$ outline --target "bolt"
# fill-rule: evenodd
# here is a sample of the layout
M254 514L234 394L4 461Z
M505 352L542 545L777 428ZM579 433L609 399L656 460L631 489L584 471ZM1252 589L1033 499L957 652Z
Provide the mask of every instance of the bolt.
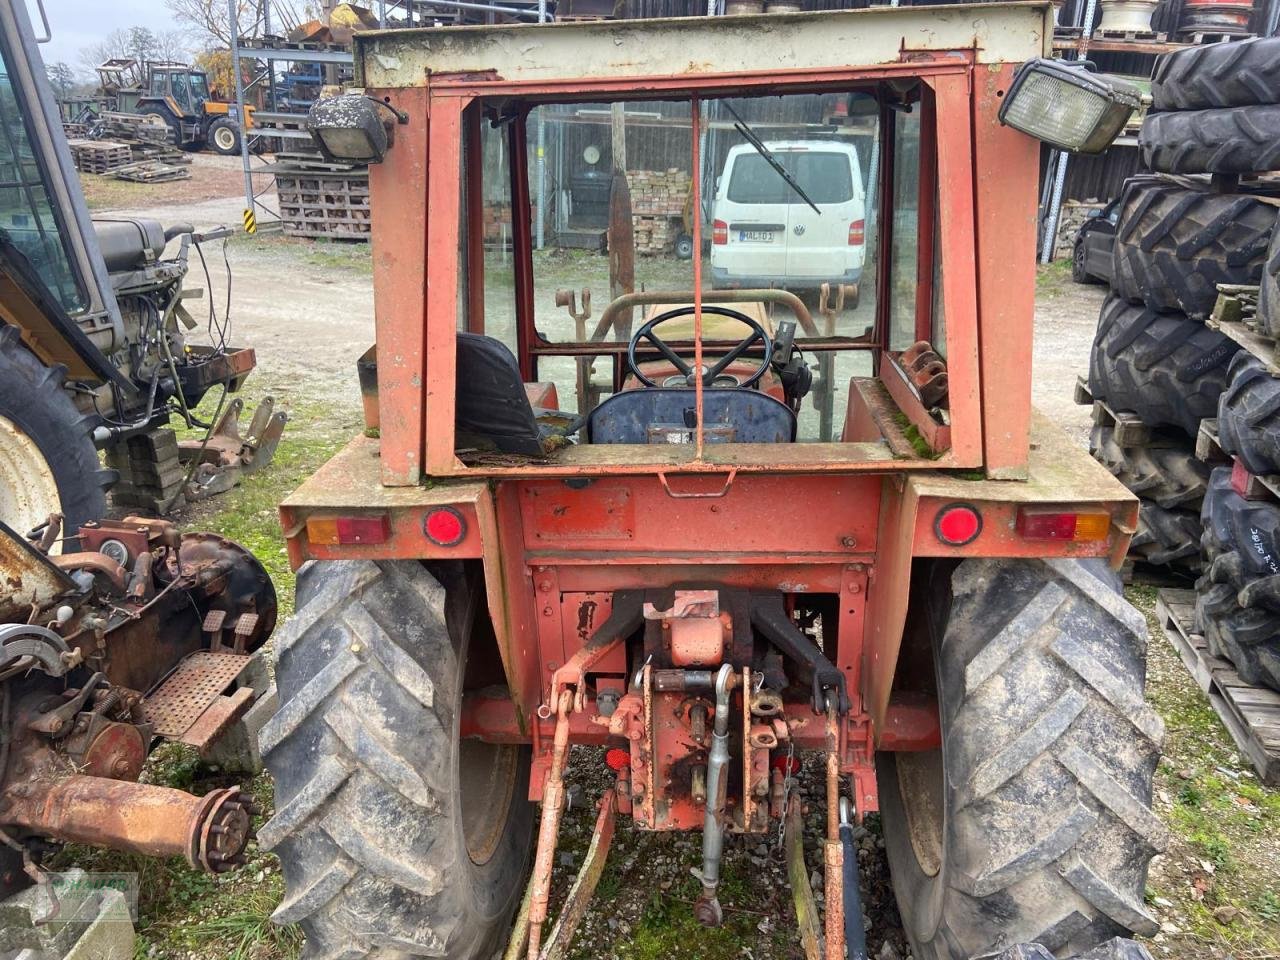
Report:
M546 593L550 592L552 588L551 581L548 579L544 579L539 582L538 586L540 591Z
M848 549L853 549L856 545L856 538L847 535L841 538L841 542L842 546Z
M553 616L553 607L549 606L544 607L542 612L544 616L549 617Z
M128 760L122 757L116 760L112 768L114 776L118 778L123 778L130 772L131 766Z
M363 644L356 642L352 643L349 649L353 654L357 654L361 653L363 649Z

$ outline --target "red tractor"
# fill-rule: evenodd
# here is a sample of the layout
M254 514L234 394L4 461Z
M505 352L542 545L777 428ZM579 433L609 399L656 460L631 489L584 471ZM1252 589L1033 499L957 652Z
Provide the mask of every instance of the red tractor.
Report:
M278 800L260 841L280 854L288 891L276 919L301 922L314 955L489 957L507 938L524 894L511 950L538 959L564 951L620 813L642 830L703 830L698 919L720 923L717 890L726 835L799 830L798 759L826 765L825 956L857 955L862 928L845 823L880 813L900 911L918 957L957 960L1033 940L1061 956L1155 924L1142 902L1148 862L1165 841L1150 802L1163 725L1144 701L1146 627L1113 576L1136 524L1137 500L1030 406L1037 169L1040 137L1068 149L1101 150L1137 102L1082 70L1042 60L1053 32L1047 3L393 31L356 36L357 83L366 90L312 108L311 132L332 156L369 161L377 343L360 364L369 427L283 503L280 516L298 581L298 614L275 646L280 709L260 738ZM605 747L617 784L601 799L596 842L557 925L545 932L569 745ZM578 235L572 185L601 163L613 171L607 254L547 251ZM754 263L760 289L712 289L704 239ZM822 276L822 244L865 246L860 278ZM806 882L795 885L801 938L814 957L821 937ZM684 261L668 245L685 205L689 190L694 254ZM588 298L567 292L595 285L610 301L594 323ZM771 276L801 277L818 295L768 284ZM713 199L729 201L737 219L715 223Z

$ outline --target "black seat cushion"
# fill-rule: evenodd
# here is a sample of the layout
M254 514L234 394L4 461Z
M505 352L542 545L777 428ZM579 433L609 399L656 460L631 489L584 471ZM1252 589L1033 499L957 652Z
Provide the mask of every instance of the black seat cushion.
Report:
M508 347L496 338L459 331L457 339L456 402L456 444L461 447L471 445L477 440L490 442L504 453L538 456L544 453L542 437L524 386L516 359Z
M693 443L696 424L695 389L687 387L627 390L611 396L592 411L587 421L587 439L591 444ZM794 443L797 427L795 413L783 403L768 395L751 389L710 388L703 391L704 439L706 443Z

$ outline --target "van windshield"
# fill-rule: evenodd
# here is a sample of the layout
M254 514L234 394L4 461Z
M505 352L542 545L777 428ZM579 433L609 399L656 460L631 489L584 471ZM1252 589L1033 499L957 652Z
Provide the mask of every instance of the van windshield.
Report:
M846 203L853 198L853 181L849 154L841 152L786 149L767 145L779 161L816 205ZM726 197L732 202L746 204L775 204L804 203L801 199L769 164L765 158L754 151L738 154L732 168Z

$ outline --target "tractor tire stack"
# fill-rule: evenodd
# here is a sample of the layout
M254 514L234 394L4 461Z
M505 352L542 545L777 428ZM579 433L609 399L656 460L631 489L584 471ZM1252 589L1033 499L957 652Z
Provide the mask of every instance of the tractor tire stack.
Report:
M1244 682L1280 688L1280 495L1280 485L1250 479L1280 474L1280 383L1274 368L1203 322L1213 313L1221 285L1259 286L1256 318L1247 327L1263 337L1280 337L1280 229L1276 228L1277 194L1260 185L1240 185L1238 177L1280 170L1280 37L1200 46L1159 57L1153 77L1153 105L1139 139L1144 160L1155 174L1134 178L1125 187L1115 249L1113 296L1104 307L1091 361L1090 388L1110 409L1131 411L1163 439L1178 436L1183 442L1158 449L1124 450L1107 441L1104 428L1095 429L1094 455L1143 500L1135 553L1153 564L1164 560L1184 574L1201 568L1196 584L1196 621L1213 655L1229 659ZM1213 469L1196 459L1191 441L1203 431L1199 452L1230 464Z

